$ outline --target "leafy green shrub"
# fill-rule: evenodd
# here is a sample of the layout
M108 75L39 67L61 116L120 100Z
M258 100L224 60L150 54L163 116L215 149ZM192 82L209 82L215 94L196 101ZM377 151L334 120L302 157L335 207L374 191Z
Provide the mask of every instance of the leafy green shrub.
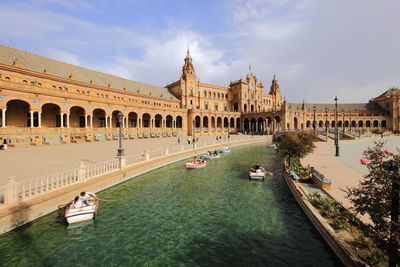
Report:
M317 191L313 193L309 194L310 203L319 210L320 214L324 217L330 219L332 227L337 230L344 230L348 229L349 225L349 219L343 214L341 204L336 201L326 197L322 197Z

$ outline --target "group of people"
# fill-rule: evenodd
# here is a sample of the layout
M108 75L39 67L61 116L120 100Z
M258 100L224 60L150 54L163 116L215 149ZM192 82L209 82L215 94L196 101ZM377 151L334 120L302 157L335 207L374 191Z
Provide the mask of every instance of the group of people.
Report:
M4 144L0 145L0 150L7 150L8 146L7 141L8 140L4 138L3 141L3 143Z
M205 160L203 158L195 156L193 160L193 163L197 164L201 164L205 162Z
M207 155L214 156L219 154L217 150L213 150L215 151L207 151Z
M72 204L72 208L79 208L85 206L87 206L92 205L88 202L94 197L89 193L85 192L81 192L79 196L76 196Z
M193 144L198 142L199 140L198 136L197 138L192 137L194 138L192 140L189 136L187 139L187 143L190 144L191 144L192 141ZM178 144L180 144L180 141L178 137Z
M262 168L259 163L257 163L253 166L252 167L251 172L260 173L262 172Z

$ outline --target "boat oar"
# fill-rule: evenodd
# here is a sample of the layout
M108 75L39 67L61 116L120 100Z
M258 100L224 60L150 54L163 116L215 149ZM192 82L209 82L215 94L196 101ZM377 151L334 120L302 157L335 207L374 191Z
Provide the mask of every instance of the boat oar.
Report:
M108 202L106 201L111 202L115 202L119 200L112 200L104 199L100 199L101 201L105 201Z

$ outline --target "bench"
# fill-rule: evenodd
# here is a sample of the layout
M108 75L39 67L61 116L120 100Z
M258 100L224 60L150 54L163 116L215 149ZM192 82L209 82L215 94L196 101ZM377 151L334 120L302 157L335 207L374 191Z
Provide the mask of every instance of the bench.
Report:
M325 176L316 170L314 169L312 169L312 179L315 184L321 189L327 189L329 190L331 186L332 181L326 178L325 177Z

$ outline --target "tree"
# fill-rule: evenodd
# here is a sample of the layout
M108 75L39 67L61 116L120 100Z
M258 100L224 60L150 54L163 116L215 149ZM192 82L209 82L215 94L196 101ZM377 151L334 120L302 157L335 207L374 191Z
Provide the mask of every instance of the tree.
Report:
M289 133L285 135L281 136L281 137L278 143L277 149L282 156L288 159L289 166L290 166L294 158L296 163L302 158L308 154L312 152L315 147L314 143L317 139L315 133L305 132L296 132L292 133Z
M371 219L372 223L367 225L370 237L372 237L389 256L389 266L396 266L399 260L398 256L400 231L399 224L399 178L398 167L400 164L400 155L392 153L383 149L383 142L376 142L374 147L368 149L363 153L366 159L360 159L361 164L366 165L369 172L356 188L347 188L347 196L354 205L354 209L361 214L368 214Z

